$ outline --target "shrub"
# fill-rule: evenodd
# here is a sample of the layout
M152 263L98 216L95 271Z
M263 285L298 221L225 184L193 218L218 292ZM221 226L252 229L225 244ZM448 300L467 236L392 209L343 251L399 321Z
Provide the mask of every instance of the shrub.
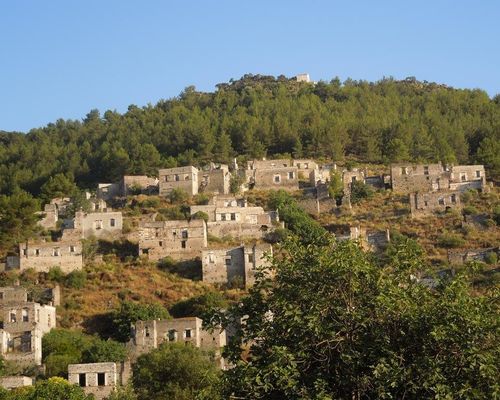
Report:
M492 265L496 265L498 261L498 257L496 252L490 252L485 255L484 260L487 264Z
M354 181L351 185L351 203L354 204L359 203L362 199L367 199L373 196L374 192L374 191L372 187L360 181Z
M186 202L187 201L189 197L187 193L183 189L177 188L175 189L174 189L169 193L167 197L172 204L181 204Z
M464 246L465 242L461 237L455 234L445 233L443 234L442 234L438 240L438 245L444 248L455 248Z
M479 212L476 207L470 205L463 207L463 214L466 215L477 215Z
M493 219L497 225L500 225L500 205L496 205L493 210Z
M228 302L222 295L220 292L211 291L201 295L177 302L170 309L171 315L176 318L195 316L201 318L209 311L215 309L223 309L228 306Z
M65 285L68 287L77 289L81 289L85 286L87 278L87 275L85 271L79 270L75 270L68 274L65 279Z
M196 219L200 220L201 219L205 221L206 222L208 222L209 217L207 213L202 211L199 211L197 212L191 216L192 219Z
M47 280L55 282L62 283L64 279L64 274L59 266L55 266L51 268L50 268L47 274Z
M210 198L207 194L203 193L200 193L195 196L194 201L196 205L207 205L209 202Z

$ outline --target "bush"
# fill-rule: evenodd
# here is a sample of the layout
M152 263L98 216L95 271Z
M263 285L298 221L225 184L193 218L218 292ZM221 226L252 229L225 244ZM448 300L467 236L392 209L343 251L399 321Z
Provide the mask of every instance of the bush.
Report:
M493 210L493 214L492 218L498 226L499 224L500 226L500 205L496 205Z
M243 178L240 176L236 174L233 174L230 181L230 190L231 194L238 194L240 191L241 186L244 182Z
M351 185L351 203L354 204L359 203L362 199L367 199L373 196L374 192L374 191L372 187L360 181L354 181Z
M465 243L465 241L459 236L455 234L445 233L446 234L442 234L438 240L438 244L440 247L447 248L454 248L463 247Z
M187 202L187 201L189 197L187 193L183 189L177 188L175 189L174 189L169 193L167 197L172 204L181 204Z
M207 205L209 202L210 198L207 194L203 193L200 193L195 196L194 201L196 205Z
M64 279L64 274L59 266L53 266L55 267L50 268L47 274L47 280L54 282L62 283Z
M77 289L81 289L85 286L87 278L87 275L85 271L79 270L75 270L68 274L65 279L65 285L68 287Z
M196 219L200 220L201 219L205 221L206 222L208 222L209 217L207 213L202 211L199 211L197 212L191 216L192 219Z
M274 244L282 242L287 238L289 233L286 229L282 228L278 228L274 230L265 234L264 240L269 243Z
M487 264L492 265L496 265L498 261L498 257L496 252L490 252L485 255L484 260Z
M203 319L203 316L209 311L213 309L223 309L228 306L228 302L222 295L220 292L215 292L211 291L204 294L184 300L178 302L170 308L170 313L174 318L189 317L195 316Z
M466 215L477 215L479 212L476 207L470 205L463 207L463 214Z
M164 220L182 220L186 219L186 216L180 206L174 206L176 207L165 208L161 208L159 211L160 215L164 217L163 221ZM158 217L157 220L159 220Z
M130 340L131 326L139 320L145 321L155 319L166 319L170 318L170 314L168 313L167 309L159 304L144 304L127 301L122 301L119 309L113 311L112 315L113 325L114 325L113 334L114 339L122 342L126 342Z
M188 400L205 398L206 399L215 399L219 397L214 393L220 373L216 369L214 360L205 352L193 346L186 346L182 344L163 343L159 348L139 357L133 367L132 377L134 389L140 399L165 399Z

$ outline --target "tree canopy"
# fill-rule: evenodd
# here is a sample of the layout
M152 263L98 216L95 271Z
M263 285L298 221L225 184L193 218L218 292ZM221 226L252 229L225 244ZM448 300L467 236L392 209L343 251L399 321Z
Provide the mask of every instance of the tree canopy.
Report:
M108 110L102 114L94 109L81 121L61 119L42 128L33 129L27 134L0 132L0 193L10 193L20 188L37 196L52 176L62 174L69 179L73 177L80 187L93 187L95 183L115 181L124 174L155 174L158 168L208 161L226 162L236 155L251 157L287 153L297 157L327 157L338 161L347 156L373 162L416 161L435 161L469 163L476 162L485 163L493 175L500 176L500 153L497 149L500 137L500 103L489 98L485 91L456 89L433 83L385 78L377 82L347 80L342 83L337 79L315 84L299 83L284 77L249 75L226 84L218 84L216 92L204 93L190 86L177 97L140 108L132 104L124 114Z
M224 396L238 398L281 399L419 399L428 398L451 399L491 399L500 396L500 387L498 383L500 351L499 346L498 292L471 296L467 276L460 275L425 286L416 276L422 265L421 254L409 240L403 240L391 250L389 260L385 266L375 265L354 241L330 242L325 245L303 244L294 237L285 243L279 255L274 257L272 267L274 281L262 274L248 296L227 311L215 313L212 321L213 325L239 326L224 355L235 366L223 373ZM241 349L247 350L242 358Z

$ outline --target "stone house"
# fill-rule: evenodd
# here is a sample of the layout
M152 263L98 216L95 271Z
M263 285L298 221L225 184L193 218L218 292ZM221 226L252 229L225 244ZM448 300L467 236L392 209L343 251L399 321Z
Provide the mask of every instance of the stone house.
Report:
M481 190L486 187L486 177L485 170L483 165L459 165L457 166L451 166L449 170L449 186L450 190L457 190L461 192L471 189Z
M120 197L122 192L121 193L120 184L118 183L99 183L97 188L97 192L96 195L98 199L102 199L106 201L112 200L113 198Z
M75 213L75 218L67 225L67 229L64 229L63 234L63 239L71 237L76 238L86 239L90 237L95 237L101 239L113 239L122 234L123 221L122 212L111 211L107 208L99 212L89 212L79 211Z
M42 361L42 336L56 326L56 310L54 306L41 305L35 302L23 302L3 304L0 310L0 355L6 360L14 362L21 366L25 366L41 365Z
M193 196L198 193L199 185L198 177L199 171L195 166L186 166L184 167L180 167L164 169L159 169L159 192L160 196L167 196L173 189L180 189L186 192L189 196Z
M330 182L331 178L331 174L332 168L322 167L321 168L317 168L310 171L309 174L309 180L310 186L315 187L319 185L320 184L326 184Z
M1 387L7 390L17 389L18 388L28 386L32 386L33 384L33 378L26 376L2 376L4 377L0 377L0 387Z
M198 173L199 191L201 193L227 194L230 192L231 174L228 166L223 164L217 165L211 162L207 169L200 169Z
M100 363L72 364L68 364L68 381L72 384L82 387L86 394L92 394L96 400L101 400L107 398L119 386L125 386L130 378L131 372L130 363L126 362L119 363L109 362L102 362Z
M120 183L120 187L121 195L125 197L132 194L136 194L137 191L142 194L153 194L159 191L158 190L159 180L156 178L143 175L124 175Z
M28 294L26 289L22 287L18 286L14 286L12 287L0 287L0 307L7 304L14 303L18 303L27 302Z
M186 260L199 257L203 248L207 248L207 227L205 221L201 219L193 219L189 221L185 220L175 221L152 221L142 222L139 227L139 256L145 256L151 260L159 260L168 256L178 260Z
M410 209L412 218L421 216L430 215L436 212L444 212L450 209L456 209L460 210L462 207L460 199L460 192L456 191L440 191L436 192L417 192L409 195Z
M26 367L42 365L42 339L43 333L37 328L31 330L19 332L8 332L4 329L0 329L0 354L4 360L15 362L19 366Z
M237 238L261 238L278 224L279 226L279 217L277 211L270 211L266 212L262 207L256 207L248 206L246 200L226 197L218 200L214 200L212 204L196 206L191 206L190 211L191 215L202 212L208 215L207 229L209 234L220 237L228 235Z
M237 279L241 279L246 288L252 286L255 280L255 270L268 264L265 254L272 254L272 249L271 245L255 244L252 246L240 246L232 248L218 249L210 249L202 251L202 276L203 281L208 283L225 284L233 282Z
M28 242L19 244L19 256L8 259L8 268L18 268L22 271L31 268L38 272L47 272L53 267L60 267L64 273L68 273L72 271L82 269L83 265L82 246L80 240L76 239L61 240L63 241L53 242Z
M437 190L448 190L449 182L444 173L445 172L441 164L424 164L420 165L404 164L391 165L391 186L393 191L397 193L406 194L413 192L421 192Z
M145 353L157 348L164 342L179 343L177 342L188 344L207 351L214 351L217 364L221 367L224 365L220 355L220 349L226 345L226 333L224 329L209 331L203 329L203 321L197 317L185 317L166 320L137 321L133 330L130 345L132 349L132 354L135 356Z
M353 168L352 170L348 171L349 170L344 170L342 174L342 180L344 188L344 191L346 194L351 192L351 187L352 183L356 182L360 182L364 183L365 181L365 173L357 168Z
M45 204L43 211L36 213L42 218L36 223L41 227L48 230L51 229L56 229L57 225L57 222L59 218L58 214L58 210L55 204Z
M368 251L380 251L386 248L390 241L390 233L389 229L381 231L368 230L367 228L358 225L356 226L343 226L342 231L337 233L335 236L337 240L357 240L361 244L362 248Z
M297 167L299 178L304 179L308 179L311 171L319 168L318 164L313 160L311 159L293 159L292 162L292 166L293 166Z
M252 189L266 190L273 189L277 190L280 189L291 190L291 191L299 189L298 178L298 168L292 165L292 161L285 159L279 159L275 160L255 160L247 162L247 168L245 171L246 182L249 188Z
M39 329L42 334L48 333L51 329L56 327L56 310L55 306L43 305L33 302L18 302L18 303L3 304L0 309L0 324L4 330L10 333L24 332L33 330L34 329Z

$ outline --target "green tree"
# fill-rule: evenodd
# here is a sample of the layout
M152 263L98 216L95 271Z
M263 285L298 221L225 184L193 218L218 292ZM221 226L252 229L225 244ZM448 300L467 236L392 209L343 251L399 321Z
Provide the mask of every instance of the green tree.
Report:
M37 382L34 386L15 390L6 394L5 397L0 397L1 399L8 400L94 400L94 395L86 395L82 388L71 384L65 379L58 377L53 377L46 380Z
M15 244L20 243L32 237L38 229L36 225L38 218L35 214L39 207L38 203L29 193L22 191L18 191L10 196L0 195L0 247L7 248Z
M78 186L74 183L74 178L70 173L68 176L64 174L56 174L48 179L41 187L41 196L42 200L46 203L55 198L74 197L79 191Z
M213 314L212 325L239 326L224 355L235 366L223 373L223 397L273 399L364 399L373 398L396 399L491 399L500 396L498 381L500 350L498 346L500 324L498 313L497 293L471 295L467 276L458 274L452 279L442 281L432 289L418 282L412 271L419 268L420 258L414 250L404 262L403 244L397 256L398 269L391 263L384 267L378 266L353 242L330 242L323 246L315 244L304 245L296 238L287 242L272 263L273 280L261 275L248 296L227 311ZM248 356L241 358L242 348L247 350ZM243 317L245 324L239 324Z
M114 326L114 333L113 337L117 340L123 342L127 342L130 338L131 328L134 323L140 320L145 321L155 319L166 319L170 318L170 314L168 313L167 309L158 304L144 304L127 301L122 301L119 308L112 313L112 317Z
M195 316L203 319L207 312L213 309L221 308L226 308L228 305L228 301L224 298L222 294L218 292L211 291L201 295L190 298L186 300L182 300L174 304L170 309L170 314L175 318L188 317Z
M168 400L172 399L181 400L206 399L214 400L218 399L216 391L219 373L211 356L196 347L177 344L164 343L159 348L140 356L133 368L133 386L139 398L153 398L159 400Z
M268 207L271 209L278 210L280 219L285 222L287 229L288 229L299 237L306 243L324 242L327 234L326 230L316 221L309 216L298 204L297 202L290 194L283 190L279 190L271 193L268 200Z

